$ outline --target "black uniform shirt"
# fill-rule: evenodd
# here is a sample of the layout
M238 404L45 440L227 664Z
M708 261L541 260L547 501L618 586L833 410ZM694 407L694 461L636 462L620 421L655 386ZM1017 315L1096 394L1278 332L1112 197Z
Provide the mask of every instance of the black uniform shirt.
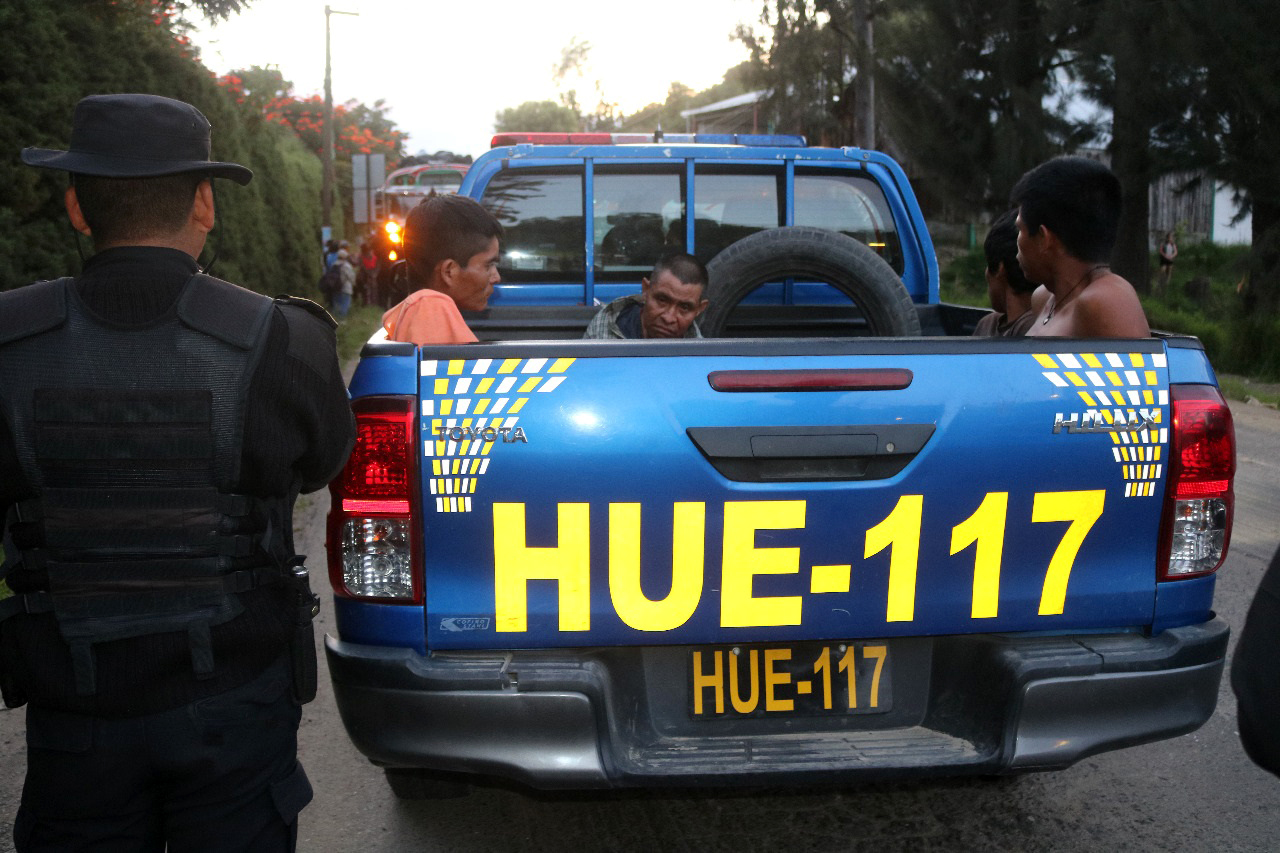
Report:
M246 613L212 629L215 673L210 679L196 679L192 670L190 646L184 633L157 634L95 645L98 693L90 697L76 697L69 652L50 614L14 617L5 626L5 666L14 668L33 705L113 717L153 713L226 691L250 680L285 651L292 614L283 587L265 587L243 595ZM305 361L289 353L289 324L278 306L273 314L265 351L252 379L247 404L239 493L276 496L320 489L339 472L354 442L354 425L336 354L325 376L316 370L314 358ZM177 296L198 267L190 256L178 250L144 247L108 249L91 257L75 285L87 308L105 320L125 327L153 322L174 311ZM6 513L14 501L31 495L19 465L8 424L0 417L0 513ZM25 578L11 575L9 583L21 591Z

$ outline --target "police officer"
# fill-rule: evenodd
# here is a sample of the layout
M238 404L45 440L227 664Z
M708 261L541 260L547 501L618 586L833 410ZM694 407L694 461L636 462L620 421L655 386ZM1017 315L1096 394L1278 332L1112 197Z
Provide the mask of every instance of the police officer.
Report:
M203 274L196 261L215 222L213 178L247 184L253 173L238 164L210 161L210 124L194 106L160 96L129 94L86 97L76 107L69 150L24 149L26 164L71 173L64 203L71 222L95 247L81 275L0 292L0 494L5 560L0 570L0 682L8 706L27 705L28 772L14 828L16 850L173 851L293 850L298 816L312 792L296 756L300 704L314 694L313 598L292 544L292 506L299 493L320 488L336 475L353 445L354 427L337 359L332 319L312 303L286 297L273 300Z

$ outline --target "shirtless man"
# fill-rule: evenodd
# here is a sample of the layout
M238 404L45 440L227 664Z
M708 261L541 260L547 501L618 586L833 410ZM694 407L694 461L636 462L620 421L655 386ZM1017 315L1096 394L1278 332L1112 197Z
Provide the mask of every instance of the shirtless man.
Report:
M1034 298L1038 313L1027 334L1031 336L1141 338L1150 336L1150 329L1133 286L1110 270L1109 260L1117 235L1121 204L1121 189L1118 179L1105 165L1084 157L1058 157L1031 170L1022 177L1012 191L1011 202L1018 210L1018 261L1028 279L1044 285Z

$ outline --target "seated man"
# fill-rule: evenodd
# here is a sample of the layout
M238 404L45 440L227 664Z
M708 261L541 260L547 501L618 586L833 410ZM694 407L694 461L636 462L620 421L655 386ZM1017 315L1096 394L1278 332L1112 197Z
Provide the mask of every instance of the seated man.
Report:
M486 208L468 197L448 194L429 197L409 212L404 229L404 243L410 292L406 298L383 314L383 326L390 340L419 344L469 343L477 340L460 315L459 310L483 311L500 276L497 270L500 249L501 225Z
M994 336L1023 337L1036 317L1031 298L1038 285L1027 281L1017 260L1017 241L1016 210L1010 210L998 217L990 228L984 242L984 252L987 264L985 272L992 312L981 319L973 332L973 336Z
M1045 286L1035 296L1039 312L1027 334L1034 336L1140 338L1150 336L1148 322L1133 286L1110 270L1109 259L1117 237L1121 205L1121 186L1111 170L1097 161L1081 157L1057 157L1027 172L1012 190L1011 201L1018 209L1018 260L1027 279Z
M642 278L642 292L616 299L602 308L591 320L584 335L588 339L691 338L702 336L695 320L709 304L704 295L708 280L706 267L692 255L672 250L661 255L649 278Z

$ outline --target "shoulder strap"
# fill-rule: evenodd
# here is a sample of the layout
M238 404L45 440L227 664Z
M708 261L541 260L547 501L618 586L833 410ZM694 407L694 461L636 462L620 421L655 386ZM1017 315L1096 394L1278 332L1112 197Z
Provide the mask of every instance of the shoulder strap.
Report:
M270 315L272 299L213 277L197 273L185 286L177 307L179 317L184 324L246 351L253 347L263 331Z
M24 287L0 293L0 345L22 339L57 327L65 321L67 314L66 288L70 286L73 278L65 277L54 280L37 282Z
M321 377L328 377L335 362L335 330L338 324L327 311L312 301L300 297L282 296L276 298L275 303L287 321L289 332L288 354L307 365Z

